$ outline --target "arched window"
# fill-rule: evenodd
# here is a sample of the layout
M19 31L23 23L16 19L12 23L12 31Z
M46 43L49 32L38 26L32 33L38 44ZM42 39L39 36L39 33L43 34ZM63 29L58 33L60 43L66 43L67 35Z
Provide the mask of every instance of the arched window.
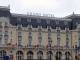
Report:
M53 53L50 51L48 51L47 54L47 60L52 60L53 58L52 57Z
M3 60L3 57L6 56L6 51L2 50L0 52L0 60Z
M37 54L37 58L38 60L42 60L43 58L43 52L42 51L38 51Z
M67 51L65 54L65 60L70 60L70 52Z
M17 51L16 56L16 60L22 60L23 58L23 52L21 51Z
M33 52L32 51L28 51L27 54L27 58L28 60L32 60L33 58Z
M61 60L62 53L59 51L57 52L56 53L56 59Z

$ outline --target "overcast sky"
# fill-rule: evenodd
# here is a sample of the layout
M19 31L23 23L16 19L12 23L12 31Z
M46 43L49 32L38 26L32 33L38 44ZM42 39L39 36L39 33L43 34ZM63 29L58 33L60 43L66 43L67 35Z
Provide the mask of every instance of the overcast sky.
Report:
M76 14L80 14L80 0L0 0L0 6L8 6L10 4L11 13L16 13L23 14L27 14L27 12L38 13L44 14L42 13L47 14L52 14L56 17L62 17L72 14L74 12Z

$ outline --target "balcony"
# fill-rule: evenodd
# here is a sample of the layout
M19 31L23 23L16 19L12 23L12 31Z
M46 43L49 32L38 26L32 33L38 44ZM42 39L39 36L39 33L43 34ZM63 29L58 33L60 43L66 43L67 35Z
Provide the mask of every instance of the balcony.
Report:
M8 35L4 35L4 38L7 39L8 39Z
M41 50L45 48L44 47L43 45L38 45L37 49L40 49L38 50L42 49Z
M18 36L18 39L22 39L22 36Z
M64 48L61 46L54 46L54 49L57 49L62 50Z
M7 30L8 30L9 27L8 26L4 26L4 29Z

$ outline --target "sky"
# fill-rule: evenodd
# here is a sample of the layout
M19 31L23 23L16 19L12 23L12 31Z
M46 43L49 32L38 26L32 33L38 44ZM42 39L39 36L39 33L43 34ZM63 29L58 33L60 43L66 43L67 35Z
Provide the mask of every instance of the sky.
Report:
M46 14L52 14L56 17L64 17L69 15L73 13L74 12L76 14L80 14L80 0L0 0L0 6L6 6L10 5L11 13L16 13L23 14L27 14L27 12L37 13Z

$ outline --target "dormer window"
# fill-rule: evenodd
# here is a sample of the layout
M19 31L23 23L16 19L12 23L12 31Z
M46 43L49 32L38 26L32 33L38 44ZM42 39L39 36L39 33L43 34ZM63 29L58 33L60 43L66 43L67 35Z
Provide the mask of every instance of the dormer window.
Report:
M49 32L50 30L51 32L51 26L47 26Z
M19 17L17 17L17 21L21 21L21 18Z
M29 16L27 19L28 22L31 22L31 18Z
M69 40L69 35L66 35L66 40Z
M66 21L63 22L65 23L63 24L68 25L68 22Z
M65 28L67 34L69 32L69 28Z
M36 20L38 21L36 22L41 23L41 20L39 19Z
M46 20L47 24L50 24L50 20Z
M59 24L59 22L60 21L56 20L56 24Z
M32 30L32 25L28 25L28 30Z
M60 27L56 27L57 32L60 32Z
M18 24L18 30L21 30L21 24Z
M42 30L42 26L38 26L38 31L41 31Z

